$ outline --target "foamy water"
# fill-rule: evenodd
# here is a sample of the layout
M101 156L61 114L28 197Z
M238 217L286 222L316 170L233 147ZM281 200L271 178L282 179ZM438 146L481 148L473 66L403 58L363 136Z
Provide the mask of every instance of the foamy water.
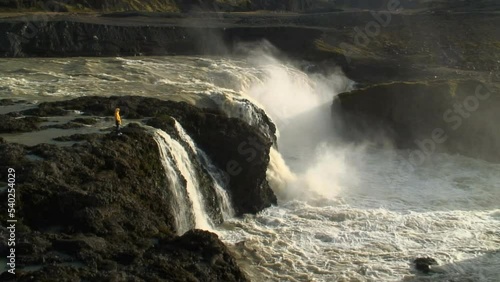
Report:
M32 59L0 59L0 98L21 98L36 102L89 95L139 95L186 101L205 106L221 107L229 113L250 123L259 123L246 101L251 101L265 109L277 125L280 133L278 144L281 155L274 150L268 175L279 198L279 206L266 209L257 215L230 219L216 230L230 247L240 264L254 281L500 281L500 166L471 158L439 154L429 157L426 163L412 171L399 170L400 160L408 153L387 148L355 147L337 142L330 119L329 106L335 94L353 86L339 71L324 75L303 73L292 65L283 63L266 56L257 58L207 58L185 57ZM426 275L413 272L410 261L423 255L436 258L441 266L441 273ZM181 168L189 176L188 167Z
M500 166L466 158L438 155L432 159L433 163L417 169L417 173L404 175L386 171L393 165L390 156L393 152L376 151L362 154L345 154L357 167L354 173L358 176L357 180L341 179L344 184L333 199L294 200L266 210L256 216L250 216L244 219L235 219L225 224L230 231L224 238L234 244L241 263L256 281L465 281L497 281L500 276L500 241L499 176ZM411 261L417 257L430 256L438 260L444 273L420 276L411 269Z

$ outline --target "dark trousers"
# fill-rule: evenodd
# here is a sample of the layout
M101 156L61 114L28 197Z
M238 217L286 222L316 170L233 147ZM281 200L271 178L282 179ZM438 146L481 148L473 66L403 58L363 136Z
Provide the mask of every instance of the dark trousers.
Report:
M115 122L116 126L116 132L119 133L120 133L120 123L117 121Z

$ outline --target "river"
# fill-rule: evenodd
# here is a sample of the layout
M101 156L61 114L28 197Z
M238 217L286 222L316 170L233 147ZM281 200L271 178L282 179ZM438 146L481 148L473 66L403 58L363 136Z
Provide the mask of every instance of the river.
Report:
M268 176L279 201L278 206L271 207L258 214L229 219L213 230L227 243L242 267L254 281L498 281L500 275L500 165L458 155L436 154L428 156L423 164L410 170L400 170L401 160L407 159L408 151L394 149L388 141L386 147L367 144L351 145L341 141L335 130L335 124L331 119L330 105L336 94L357 86L336 68L320 73L309 73L292 62L281 61L265 54L252 54L252 56L226 58L218 57L55 58L0 59L0 98L20 98L34 103L92 95L140 95L188 102L205 107L222 107L227 113L252 123L251 115L242 108L234 109L234 98L245 98L266 111L278 127L277 151L272 152ZM436 259L440 266L435 274L423 275L412 269L412 259L428 256Z

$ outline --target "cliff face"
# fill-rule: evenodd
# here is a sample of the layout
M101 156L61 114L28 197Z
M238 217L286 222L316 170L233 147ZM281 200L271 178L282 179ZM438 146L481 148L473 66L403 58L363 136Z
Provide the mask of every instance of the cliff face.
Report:
M62 17L50 18L21 18L14 21L0 21L0 31L5 31L0 34L0 55L10 57L51 56L65 57L70 56L124 56L149 55L225 54L232 52L236 43L242 41L256 41L266 39L286 52L293 54L314 52L314 40L320 36L321 32L306 28L274 26L264 27L236 26L218 27L217 19L174 19L172 24L168 19L165 24L159 23L155 20L147 19L152 24L136 23L137 18L131 21L121 17L111 17L98 19L86 18L79 20Z
M149 55L162 54L174 54L193 43L185 38L188 33L184 30L176 30L175 27L153 28L141 26L137 27L128 27L75 22L71 21L38 21L29 23L18 22L14 23L0 23L0 29L9 31L0 37L1 48L0 52L7 56L17 57L32 56L108 56L145 54Z
M53 143L28 146L0 140L0 179L6 183L8 167L16 170L18 251L17 265L33 268L29 270L18 269L17 281L48 281L56 275L61 280L83 279L91 281L112 280L153 280L184 281L189 280L212 281L243 281L247 280L216 235L203 231L190 231L180 237L175 236L175 213L171 201L173 197L160 157L158 146L150 132L135 122L122 129L122 137L109 132L60 136ZM37 107L20 113L10 113L6 116L30 115L40 117L61 117L78 110L95 117L112 115L114 108L119 106L127 119L149 118L147 123L155 127L162 128L174 138L178 138L172 117L180 123L198 146L205 151L219 169L226 173L228 193L238 214L256 212L277 202L265 179L271 141L249 126L238 120L228 118L217 112L202 110L186 104L141 97L85 97L73 100L41 104ZM207 201L208 212L214 222L222 221L210 178L202 165L194 164L195 173L199 178L201 192ZM250 151L241 152L241 144L251 137L259 146L244 148ZM33 130L43 131L42 119L34 121ZM2 190L1 208L7 209L6 191ZM9 127L9 132L24 132L27 127L20 122L18 130ZM238 163L239 173L233 173L234 167L227 168L228 163ZM1 251L5 252L7 240L2 240ZM12 277L5 273L1 276L6 281ZM71 123L87 122L84 117ZM256 158L248 159L249 152ZM6 220L4 213L0 219Z
M498 25L500 18L497 13L455 13L451 12L411 13L406 6L401 6L401 11L390 14L375 14L370 11L359 11L313 14L233 13L202 13L184 14L129 12L98 15L30 14L24 17L0 18L0 55L6 57L52 56L58 57L77 56L191 55L224 55L241 53L240 42L258 42L265 39L290 58L319 62L327 66L340 65L348 77L358 82L371 83L390 80L395 81L412 80L416 77L432 78L436 69L442 67L472 71L487 71L498 70Z
M341 118L342 135L349 140L364 141L379 141L387 137L399 147L412 149L415 153L415 158L437 152L456 153L500 163L500 134L497 123L500 118L500 92L491 81L486 83L474 80L453 80L451 81L405 82L388 83L372 86L339 95L333 104L333 110L334 118Z

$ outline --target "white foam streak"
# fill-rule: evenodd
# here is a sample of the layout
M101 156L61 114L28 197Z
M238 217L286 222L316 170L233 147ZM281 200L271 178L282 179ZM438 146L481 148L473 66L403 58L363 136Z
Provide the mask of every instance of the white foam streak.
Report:
M175 169L175 165L169 155L169 142L171 139L168 135L162 134L162 131L155 131L154 138L157 143L159 148L161 161L163 165L167 179L169 183L170 191L173 196L170 200L171 201L172 213L174 217L176 230L179 235L183 234L192 227L190 222L191 208L191 203L187 199L187 195L185 194L185 190Z
M206 211L205 205L202 196L198 190L199 185L197 176L188 154L185 149L180 143L169 136L166 132L160 130L156 133L160 135L167 144L170 152L174 160L176 165L186 182L186 190L192 205L195 221L195 227L199 229L211 230L213 229Z
M499 176L492 177L489 171L496 169L479 164L481 174L464 173L471 160L462 163L458 160L439 160L440 155L436 156L436 166L427 164L413 173L390 173L397 170L393 157L388 159L385 151L370 152L370 147L339 146L332 135L331 102L336 93L349 88L352 84L339 73L328 75L308 75L265 55L256 65L266 73L264 78L248 88L247 92L274 120L280 129L279 148L285 159L275 149L271 150L267 178L280 201L280 206L267 209L253 218L231 221L240 228L224 234L226 240L233 243L241 264L255 281L394 281L419 279L410 267L412 259L431 255L443 265L436 280L493 281L490 277L499 277L500 272L490 265L500 261L498 254L500 221L491 219L500 214L498 209L490 210L500 198L499 190L492 191L492 185ZM443 163L451 166L442 168ZM246 117L247 122L253 119Z
M359 209L354 206L331 202L329 206L316 207L300 202L289 202L280 207L271 208L258 215L251 221L232 221L239 229L224 239L236 243L234 247L238 253L247 254L239 258L241 264L256 280L279 281L282 276L302 277L299 281L311 280L316 281L338 281L342 279L367 281L398 281L417 278L411 268L411 262L415 257L431 255L438 260L445 273L435 276L434 281L448 281L455 279L459 281L488 281L500 274L499 270L491 265L500 258L496 251L499 245L498 234L500 223L491 220L491 216L500 211L478 212L472 215L468 212L456 212L406 213L394 212L383 209ZM258 250L255 254L251 250Z
M266 177L269 184L272 189L280 201L288 200L289 190L288 186L297 181L297 177L292 173L279 152L273 147L271 147L270 152L270 161L266 173Z
M217 197L222 211L224 220L226 220L233 217L235 213L233 208L231 202L230 198L226 190L223 186L226 182L221 171L215 166L207 155L201 150L197 147L192 139L185 131L181 124L175 120L175 126L178 132L180 137L187 143L194 154L198 157L200 162L204 167L207 171L212 179Z
M249 101L266 110L280 129L279 145L280 153L272 148L267 178L279 198L279 205L265 210L257 215L231 219L223 225L227 228L217 230L223 240L231 245L240 265L249 273L253 281L461 281L498 282L500 260L500 166L464 157L436 154L413 171L401 171L398 156L407 156L408 152L339 146L331 136L330 109L331 99L337 93L352 86L341 73L323 74L308 74L266 55L245 61L228 58L197 58L193 57L131 58L0 59L2 79L0 85L5 98L19 97L44 102L61 95L81 96L88 95L140 95L195 102L205 101L207 106L219 106L231 116L240 118L252 125L259 126L260 117ZM192 193L187 194L184 178L193 186L195 176L188 173L190 161L186 151L197 147L178 129L186 148L168 136L155 134L173 199L172 206L179 234L194 227L193 204L197 203L197 225L208 225L199 199L194 201ZM418 256L430 256L437 259L444 273L425 275L412 271L411 261ZM207 157L202 163L222 189L225 181ZM110 74L97 77L95 73ZM206 156L198 154L202 161Z
M346 169L333 146L327 145L332 135L333 126L331 120L331 102L337 93L350 87L351 83L340 71L327 75L315 75L311 76L289 65L281 63L271 57L263 55L264 60L255 60L265 74L265 78L248 89L248 95L259 102L277 125L280 133L278 144L280 151L286 158L286 163L277 151L271 151L271 162L268 169L268 180L276 193L281 200L300 199L323 197L330 198L336 196L341 187L335 177L343 173Z

